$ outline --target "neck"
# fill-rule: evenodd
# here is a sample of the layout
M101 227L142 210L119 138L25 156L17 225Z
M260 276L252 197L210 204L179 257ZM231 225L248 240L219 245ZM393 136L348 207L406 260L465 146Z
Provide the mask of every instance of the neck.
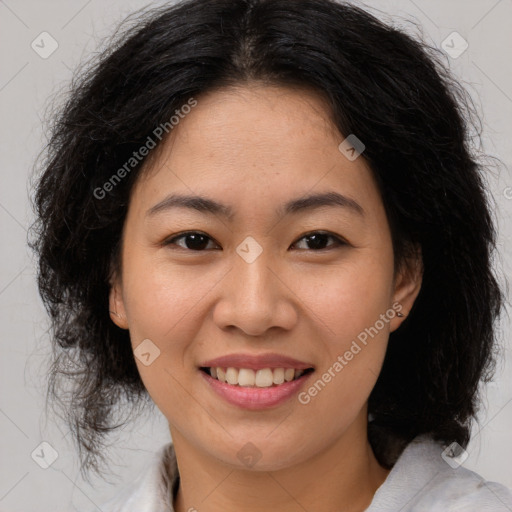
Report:
M264 512L277 509L281 512L302 512L306 510L321 510L325 512L363 512L370 504L377 489L385 480L389 472L378 464L367 438L365 417L364 429L359 425L352 425L344 435L312 457L293 466L271 471L259 471L252 469L239 469L199 450L171 426L171 432L180 474L180 486L173 505L176 512L192 512L196 510L203 512L233 512L241 510L248 512Z

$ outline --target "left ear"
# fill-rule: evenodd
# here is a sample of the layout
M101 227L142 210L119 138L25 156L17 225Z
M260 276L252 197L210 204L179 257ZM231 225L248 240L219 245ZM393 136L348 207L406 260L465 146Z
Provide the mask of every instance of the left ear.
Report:
M412 308L421 288L423 273L423 260L420 246L417 246L413 256L409 257L403 264L395 279L395 285L393 297L393 304L397 303L396 311L401 313L404 317L395 316L391 321L391 332L397 329L405 319Z

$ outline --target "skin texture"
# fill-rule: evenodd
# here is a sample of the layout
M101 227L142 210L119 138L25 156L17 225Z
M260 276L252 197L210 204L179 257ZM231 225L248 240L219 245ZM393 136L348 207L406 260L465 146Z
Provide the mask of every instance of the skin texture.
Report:
M395 317L306 405L295 398L266 411L249 411L227 403L208 388L197 368L207 359L237 352L256 354L275 352L308 362L315 367L314 383L351 345L352 341L398 301L407 316L422 284L419 260L410 264L411 271L394 275L391 236L382 201L373 176L363 157L350 162L337 147L344 138L330 122L326 104L312 92L254 84L211 92L198 98L198 105L177 125L134 188L123 233L122 272L112 280L110 300L111 318L118 326L129 330L133 348L148 338L162 351L149 367L136 360L143 381L151 397L168 420L182 480L174 507L181 512L193 507L201 511L285 511L322 510L326 512L364 510L389 473L377 463L367 439L367 399L377 379L386 350L389 333L399 327L404 318ZM171 193L200 194L231 206L236 213L231 220L182 208L147 215L147 211ZM274 210L284 202L313 193L332 191L348 196L364 209L364 217L347 208L330 206L277 217ZM185 237L165 246L164 242L185 231L199 231L211 238L203 251L188 250ZM253 237L264 251L250 264L235 252L247 236ZM262 458L250 469L239 460L237 453L249 441L258 448ZM325 238L325 249L316 249L304 236L318 230L330 232L346 243L339 245L335 238Z

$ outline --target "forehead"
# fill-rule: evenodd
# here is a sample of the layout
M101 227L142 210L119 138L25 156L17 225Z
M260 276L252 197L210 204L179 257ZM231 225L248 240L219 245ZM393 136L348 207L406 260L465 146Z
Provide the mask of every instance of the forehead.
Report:
M331 113L325 100L312 90L258 85L216 90L197 97L197 105L187 114L183 116L159 148L158 154L138 185L139 193L147 207L153 207L156 199L162 200L170 191L213 196L221 199L231 197L233 202L271 200L281 203L287 198L305 195L309 192L325 192L334 188L345 195L369 196L375 193L375 183L371 172L364 159L348 160L338 147L345 137L339 132L331 119Z
M211 162L246 159L258 158L262 164L258 169L277 167L280 162L300 159L302 153L319 154L329 147L335 150L341 136L331 119L331 112L327 103L319 93L306 88L295 89L257 84L217 89L196 97L196 106L180 118L167 137L159 147L157 159L151 163L149 174L171 158L185 160L191 164L207 159Z

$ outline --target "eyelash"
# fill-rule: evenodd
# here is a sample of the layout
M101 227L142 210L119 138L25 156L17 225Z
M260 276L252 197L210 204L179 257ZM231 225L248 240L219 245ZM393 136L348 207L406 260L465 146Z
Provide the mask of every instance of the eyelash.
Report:
M308 249L314 252L321 252L336 248L342 246L347 245L347 242L338 236L326 231L318 230L320 231L312 231L305 234L300 237L293 245L303 239L317 234L324 235L335 240L336 244L320 249ZM187 231L168 239L163 242L162 246L178 245L174 243L177 239L178 240L194 234L201 235L211 240L213 239L204 233L197 231ZM177 246L187 251L196 252L205 252L206 249L199 250L189 249L185 247ZM307 249L301 249L304 250L309 250Z

